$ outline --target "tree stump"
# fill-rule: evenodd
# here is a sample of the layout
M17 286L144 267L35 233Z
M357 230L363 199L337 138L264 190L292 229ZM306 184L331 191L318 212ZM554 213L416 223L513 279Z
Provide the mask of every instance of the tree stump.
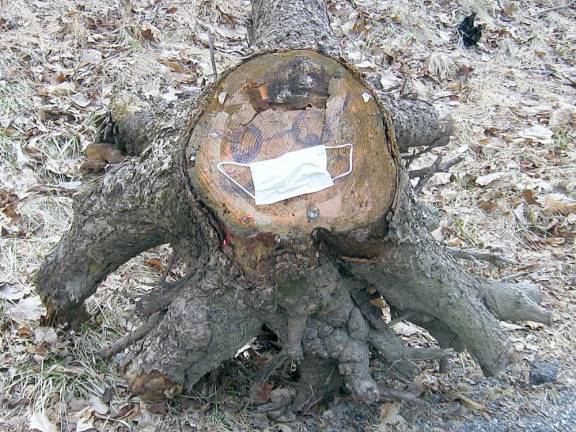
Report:
M195 127L188 146L186 161L194 160L188 169L188 175L205 200L234 234L243 237L260 233L267 233L304 238L319 227L338 232L344 232L376 223L391 206L396 187L396 163L393 158L392 140L387 136L380 110L371 92L341 63L312 51L299 50L258 56L229 73L214 89L214 95ZM343 176L326 189L265 205L255 204L253 179L247 164L278 158L288 153L313 148L326 155L328 170L332 177Z
M300 377L285 403L297 412L309 402L331 396L343 381L357 397L370 401L379 399L378 387L369 374L369 350L377 350L399 373L409 376L417 373L416 359L444 359L453 349L470 351L487 375L499 373L510 359L510 346L498 320L528 320L550 323L550 313L540 307L539 288L498 282L471 275L429 234L422 208L417 202L399 156L399 148L445 142L452 124L443 120L425 103L405 101L400 103L381 97L339 56L338 42L331 31L325 6L320 0L254 0L251 36L256 54L225 74L172 118L161 111L113 109L110 118L124 149L133 148L138 155L110 168L101 178L86 185L76 202L73 225L37 272L36 285L53 323L85 319L83 303L112 271L141 252L167 241L191 269L184 278L140 301L138 310L151 318L137 336L119 342L120 348L142 338L126 373L132 390L145 399L167 398L191 389L200 378L231 357L265 326L275 332L284 349L280 355L298 363ZM422 350L405 347L386 325L372 299L382 296L395 315L428 329L443 348Z

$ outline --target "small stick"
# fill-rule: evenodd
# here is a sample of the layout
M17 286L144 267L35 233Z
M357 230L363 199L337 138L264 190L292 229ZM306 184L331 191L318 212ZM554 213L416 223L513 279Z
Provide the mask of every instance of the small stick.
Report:
M413 170L409 172L409 178L411 179L424 177L430 174L434 174L437 172L444 172L464 159L460 156L459 156L442 163L442 156L440 156L433 165L421 169Z
M442 156L439 156L432 166L417 170L413 170L409 172L409 178L419 178L418 184L414 188L416 195L420 194L426 184L432 177L435 173L440 172L446 172L454 165L459 163L463 160L463 156L458 156L449 160L445 162L442 162Z
M157 326L160 321L161 315L162 314L158 313L150 317L148 321L132 332L129 333L110 345L97 352L97 356L102 359L108 359L120 352L130 345L138 341L148 334L153 329Z
M217 78L218 74L215 59L215 55L214 42L212 33L211 29L208 29L209 46L211 63L214 77Z
M480 250L464 250L459 248L447 247L448 252L454 256L454 257L459 258L476 261L476 260L480 260L488 262L494 265L500 269L506 265L519 265L519 263L511 259L505 257L498 254Z
M575 4L576 4L576 1L572 1L568 3L567 4L550 8L539 11L534 14L535 16L544 15L542 14L558 11L563 9L568 8Z
M403 157L403 159L407 159L407 161L405 164L405 168L408 169L414 160L420 156L430 151L435 147L434 143L427 145L423 150L419 151L414 150L412 154L407 157Z

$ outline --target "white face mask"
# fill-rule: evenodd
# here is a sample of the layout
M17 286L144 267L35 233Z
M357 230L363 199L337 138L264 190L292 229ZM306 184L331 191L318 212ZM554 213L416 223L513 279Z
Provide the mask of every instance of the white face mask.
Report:
M217 168L220 172L255 200L256 205L265 205L275 203L289 198L319 191L333 186L335 180L352 173L352 165L353 147L351 143L337 146L328 146L320 145L286 153L278 158L244 164L228 161L218 163ZM350 147L349 162L349 170L333 178L327 170L327 158L326 149L341 148ZM252 175L255 193L253 194L247 190L238 182L228 175L223 169L223 165L229 165L249 167Z

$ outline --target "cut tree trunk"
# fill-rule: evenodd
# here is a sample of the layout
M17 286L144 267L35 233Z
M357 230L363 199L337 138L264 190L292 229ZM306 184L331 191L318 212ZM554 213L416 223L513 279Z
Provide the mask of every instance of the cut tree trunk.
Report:
M47 308L49 322L75 322L85 317L82 304L119 265L147 249L167 241L191 269L183 279L159 289L139 302L139 312L150 317L151 323L102 353L106 357L134 342L135 355L126 372L132 390L146 399L166 398L191 389L203 376L234 354L265 326L277 334L285 356L300 365L299 379L287 402L296 411L333 394L342 381L361 399L378 400L378 387L369 374L370 350L378 353L406 377L418 372L416 360L446 358L454 350L469 350L487 374L496 374L507 366L511 348L498 320L528 320L550 323L550 313L540 307L539 288L489 281L466 272L446 249L433 240L399 157L399 147L445 145L452 126L425 103L399 103L378 96L356 71L339 57L338 41L331 32L326 6L319 0L253 0L251 39L256 54L222 76L195 99L178 106L175 116L162 114L163 109L130 108L134 101L121 97L112 109L105 135L132 156L87 185L76 201L73 226L47 258L35 277L37 288ZM251 166L219 165L223 162L248 165L308 149L323 150L331 177L342 175L329 187L267 204L256 204ZM384 321L376 299L387 303L395 315L428 329L442 347L438 349L407 348Z

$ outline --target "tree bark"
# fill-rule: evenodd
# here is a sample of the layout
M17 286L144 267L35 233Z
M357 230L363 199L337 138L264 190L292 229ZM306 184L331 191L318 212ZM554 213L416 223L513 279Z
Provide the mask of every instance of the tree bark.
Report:
M454 126L453 120L450 115L441 116L432 104L425 101L412 99L396 99L381 95L392 116L394 124L394 129L399 149L403 154L413 147L426 147L431 148L444 146L448 144L452 135Z
M434 146L449 133L433 110L424 110L425 104L395 103L379 97L352 67L338 58L339 45L330 28L325 4L318 0L254 0L252 41L260 51L235 69L226 72L196 98L193 108L180 111L176 119L139 105L139 109L112 109L102 136L120 143L129 158L86 185L77 199L72 227L39 269L35 282L52 321L77 322L84 301L108 274L141 251L168 241L179 256L189 260L190 272L167 290L160 290L141 302L140 311L160 323L130 340L136 355L126 371L132 391L147 399L167 398L191 389L201 377L232 356L265 325L276 333L283 347L282 354L300 365L300 380L284 402L297 411L334 393L343 381L357 397L370 401L379 400L378 386L369 374L370 348L380 353L399 373L408 376L418 373L417 360L447 358L451 350L406 348L385 323L373 301L377 292L398 314L428 329L443 347L469 350L487 374L496 374L508 364L510 346L498 319L550 321L550 314L539 306L540 298L537 288L490 281L467 273L444 247L434 242L427 227L429 221L416 201L400 159L395 130L407 147L414 145ZM350 144L355 150L347 155L341 148L329 157L328 168L339 174L352 161L351 174L327 189L258 207L248 193L252 187L247 169L234 172L236 182L227 181L216 168L221 161L251 163L308 147Z
M296 0L288 2L281 0L252 0L252 25L249 30L251 44L259 51L280 50L311 49L336 57L340 55L340 45L330 27L328 12L325 3L321 0Z

